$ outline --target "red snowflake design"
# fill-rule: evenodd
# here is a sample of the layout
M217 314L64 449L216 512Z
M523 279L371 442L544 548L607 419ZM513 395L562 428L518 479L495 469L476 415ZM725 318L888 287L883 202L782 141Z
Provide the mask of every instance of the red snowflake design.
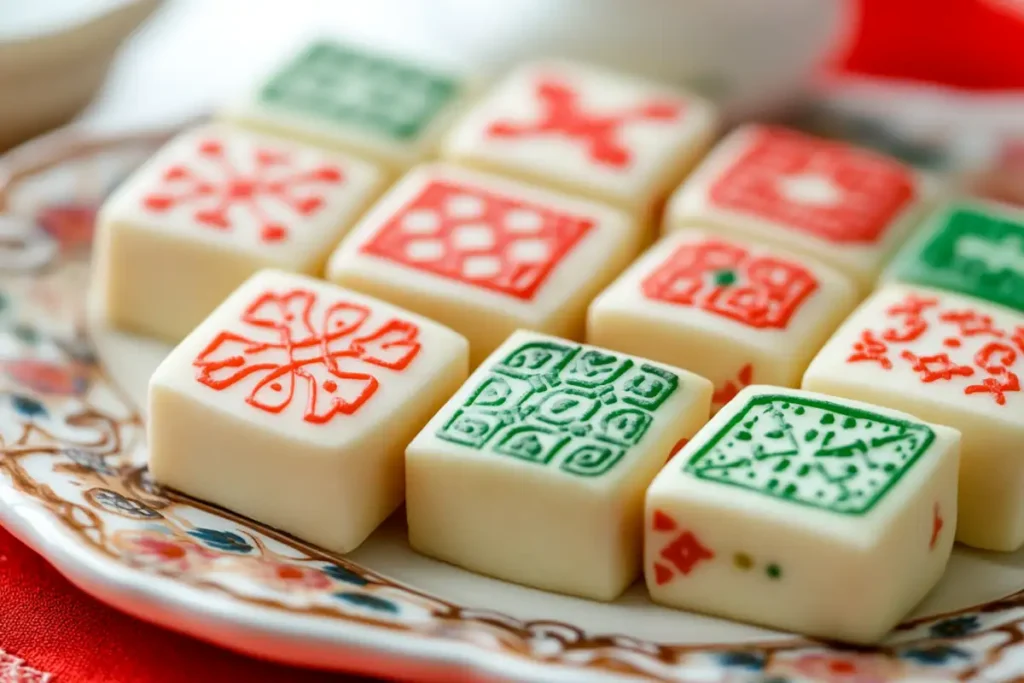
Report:
M551 273L593 226L593 221L563 213L547 207L465 185L442 181L432 181L412 200L394 215L361 247L362 251L406 266L524 300L531 300Z
M1006 405L1008 393L1021 392L1019 372L1024 369L1024 363L1017 363L1024 355L1024 329L1016 327L1012 334L998 327L991 316L972 309L944 309L938 298L909 293L901 301L885 310L887 325L881 329L864 329L854 344L847 359L848 363L872 362L888 372L902 362L914 372L922 383L964 382L963 391L966 395L989 394L997 405ZM929 332L937 332L941 342L930 348L922 348Z
M406 321L391 318L375 329L366 329L365 324L373 312L364 305L341 301L332 302L318 319L313 318L318 296L309 290L296 289L284 292L266 292L254 300L241 315L241 322L250 329L249 336L231 331L222 331L204 348L193 362L197 381L219 392L245 381L248 389L246 404L275 415L289 407L297 393L305 393L304 421L316 424L328 423L336 414L351 415L369 400L379 387L379 380L366 366L401 372L410 364L420 351L417 326Z
M655 510L652 519L652 531L661 533L673 532L673 539L659 551L659 556L662 561L655 561L653 567L656 584L660 586L670 582L676 573L686 576L692 572L699 563L714 559L715 553L701 543L695 534L687 530L677 534L679 527L678 523L666 513L660 510Z
M708 240L681 246L642 282L641 289L645 297L684 306L693 306L759 329L785 329L798 309L820 286L812 273L797 263L767 256L757 256L740 246L716 240Z
M655 100L615 113L596 114L585 111L581 105L579 91L553 77L539 79L534 85L535 95L544 112L538 120L530 122L496 121L488 127L488 134L494 138L509 139L542 135L560 135L580 142L587 147L590 160L596 164L617 169L626 169L632 161L633 153L620 138L620 130L630 123L645 122L669 122L679 120L683 113L683 104L676 100Z
M203 227L227 232L247 223L241 220L244 216L256 221L260 240L266 243L278 243L287 239L296 221L313 216L322 210L325 203L324 190L338 187L345 181L342 169L332 165L322 165L311 168L297 168L289 153L271 148L249 148L248 143L239 142L237 150L228 150L229 141L206 139L196 143L197 169L181 163L165 168L160 178L161 186L145 195L143 205L150 211L161 214L183 207L189 207L192 220ZM232 158L247 158L244 165L233 164Z
M816 138L788 130L768 127L756 130L751 143L740 156L713 184L709 194L711 202L720 207L753 215L831 242L871 244L877 241L894 219L916 195L913 174L897 161L846 144Z

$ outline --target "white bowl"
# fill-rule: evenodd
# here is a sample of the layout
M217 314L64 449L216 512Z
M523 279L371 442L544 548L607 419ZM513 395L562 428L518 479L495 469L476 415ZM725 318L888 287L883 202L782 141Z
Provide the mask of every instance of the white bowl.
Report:
M752 114L793 98L834 41L845 21L842 0L507 0L497 3L474 0L434 0L429 16L436 39L459 53L459 57L486 70L498 70L525 59L547 56L566 57L590 61L696 87L717 98L733 113Z
M86 105L102 84L118 46L159 4L161 0L14 0L0 3L0 150L65 122Z

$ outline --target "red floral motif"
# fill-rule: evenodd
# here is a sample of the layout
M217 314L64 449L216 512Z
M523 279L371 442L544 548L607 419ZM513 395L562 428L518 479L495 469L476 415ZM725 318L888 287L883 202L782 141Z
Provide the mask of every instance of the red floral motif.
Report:
M742 389L752 384L753 380L753 365L747 362L740 370L735 380L727 380L720 386L715 388L712 398L712 408L716 411L733 399Z
M230 331L220 332L194 360L198 381L216 390L222 390L255 376L245 401L250 405L270 413L280 413L292 403L297 391L306 391L304 421L317 424L327 423L337 414L351 415L366 403L378 388L379 382L366 365L398 371L404 370L419 353L418 328L409 322L392 318L372 331L363 327L372 312L366 306L340 301L329 304L319 318L314 321L315 293L298 289L282 293L266 292L251 303L241 316L241 322L268 336L266 341Z
M751 143L738 158L716 181L710 189L710 200L719 207L750 214L831 242L871 244L877 241L896 216L915 196L914 182L911 172L899 163L869 151L838 142L820 139L784 129L761 128L754 135Z
M125 529L115 532L113 539L114 544L125 551L127 556L134 562L143 565L152 566L164 571L190 572L209 564L218 558L218 553L190 540L179 538L167 533L157 531Z
M815 681L819 683L883 683L901 679L904 673L903 664L899 659L877 654L812 652L793 659L778 658L773 663L770 673L784 679Z
M424 187L418 196L390 218L372 238L361 247L362 251L413 268L525 300L531 300L549 275L593 226L592 221L556 211L550 208L468 186L444 181L433 181Z
M589 158L596 164L617 169L626 169L632 161L633 153L619 137L619 133L627 124L639 122L668 122L678 120L683 114L682 102L671 100L655 100L615 113L596 114L585 111L581 105L579 92L571 86L552 78L542 78L535 85L535 94L544 112L538 120L530 122L509 121L503 120L492 123L487 130L490 136L503 139L529 137L540 135L559 135L576 140L587 146Z
M60 395L69 396L83 394L88 386L89 381L88 370L75 364L62 364L30 359L2 361L3 371L13 380L22 386L44 395Z
M876 362L883 370L891 370L899 363L911 369L923 383L948 382L962 382L965 395L989 394L997 405L1006 405L1007 394L1021 391L1019 376L1023 363L1018 362L1024 354L1024 335L1019 327L1011 333L998 327L992 317L972 309L946 310L937 298L908 293L901 302L885 309L886 320L897 322L882 329L864 329L852 347L847 363Z
M811 272L797 263L771 257L753 255L744 247L717 240L682 245L641 283L641 290L647 298L702 309L759 329L785 329L798 309L818 288L818 281Z
M665 585L673 579L676 572L685 576L690 574L700 562L713 559L715 555L713 551L703 545L692 531L684 530L679 534L674 536L673 540L662 548L659 555L663 562L655 561L653 567L656 585ZM660 510L655 510L652 517L652 531L661 533L678 531L678 523L666 513Z
M182 206L191 207L191 218L202 226L220 231L232 230L243 215L255 219L260 240L267 244L287 240L294 225L289 221L310 217L321 211L325 203L324 190L342 185L344 179L342 170L333 165L322 165L311 168L299 168L287 152L266 148L249 149L244 143L229 153L227 140L206 139L198 143L196 149L198 169L184 164L169 166L162 174L160 188L143 197L143 205L152 212L164 213ZM244 166L232 162L237 157L246 158Z
M332 587L333 583L330 578L317 568L267 559L261 559L252 565L255 577L270 588L286 593L292 593L299 590L321 591Z
M98 206L91 204L57 204L43 207L36 216L39 225L52 237L57 240L63 250L68 251L75 249L88 247L92 243Z
M848 362L869 361L874 361L879 363L883 369L890 370L893 366L892 362L886 355L888 349L887 345L876 338L871 330L864 330L861 335L861 339L853 344L853 353L848 357Z

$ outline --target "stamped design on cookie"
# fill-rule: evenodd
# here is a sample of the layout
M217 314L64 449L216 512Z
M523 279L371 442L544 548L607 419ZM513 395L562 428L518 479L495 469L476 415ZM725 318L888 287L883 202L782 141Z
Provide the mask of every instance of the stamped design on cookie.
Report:
M846 515L862 515L871 510L929 448L936 436L928 426L826 401L793 396L762 395L754 398L684 464L684 471L701 479L743 488L786 501Z
M423 133L442 109L457 96L460 86L452 79L390 58L368 54L327 40L315 43L267 82L260 91L259 98L263 104L336 124L355 126L401 142L413 140Z
M885 318L877 325L864 329L852 347L846 360L847 364L872 363L884 370L892 370L899 365L910 367L922 383L951 383L961 388L965 395L988 395L995 406L1006 406L1008 394L1021 392L1019 374L1024 368L1024 327L1018 326L1014 329L1003 329L996 325L992 316L968 307L950 308L941 304L939 298L908 293L903 300L885 309Z
M759 329L785 329L798 310L819 288L819 281L808 269L795 262L774 257L754 254L742 246L713 239L682 245L641 283L641 292L649 299L698 308Z
M977 208L959 206L946 216L936 230L906 258L901 260L895 274L902 281L966 294L1024 312L1024 222Z
M916 193L912 172L901 164L877 154L839 142L829 141L778 128L761 128L756 131L750 144L710 188L710 201L718 207L751 215L839 244L872 244L877 242L897 216L913 200Z
M542 110L541 116L535 121L501 120L493 122L487 129L489 137L501 139L516 139L546 135L561 136L578 142L586 147L589 160L597 165L615 170L625 170L632 164L635 153L623 139L622 130L631 125L656 124L677 121L683 116L683 102L668 99L643 102L633 107L614 112L591 112L583 105L581 92L568 83L553 77L538 79L534 86L534 96Z
M464 404L449 417L436 436L456 444L557 469L572 476L597 477L610 472L643 438L657 417L659 407L679 388L679 378L669 371L608 352L572 344L541 341L525 343L489 368L487 376L469 395Z
M548 207L463 184L446 181L432 181L413 199L387 221L361 248L363 252L416 269L527 301L532 300L549 276L594 226L593 221Z
M418 326L410 322L392 318L379 325L366 325L373 312L367 306L343 301L320 301L314 292L300 288L282 292L264 292L247 307L241 317L239 331L226 330L218 334L193 361L197 381L217 391L243 386L246 404L270 414L282 413L299 397L304 397L303 420L315 424L329 423L336 415L353 415L374 395L380 384L377 375L380 371L401 372L413 362L421 349Z
M261 243L272 244L287 241L297 224L320 213L326 202L325 192L335 191L344 184L344 171L336 165L326 164L304 167L295 163L293 154L283 150L241 141L230 141L211 137L198 141L190 157L167 167L159 178L160 186L142 195L142 203L146 210L156 214L164 214L178 210L187 211L191 220L202 227L222 232L255 230Z

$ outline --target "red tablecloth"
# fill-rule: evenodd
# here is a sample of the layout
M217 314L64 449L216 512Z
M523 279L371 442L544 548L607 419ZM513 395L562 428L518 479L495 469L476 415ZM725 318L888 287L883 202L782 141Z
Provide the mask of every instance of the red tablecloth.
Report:
M248 658L136 620L82 593L42 559L0 527L0 683L181 683L223 682L228 681L310 683L314 681L355 681L359 679L294 669Z
M0 528L0 683L41 683L48 680L68 683L206 681L286 681L353 680L291 669L243 657L140 622L123 615L78 591L40 558ZM835 59L835 70L852 74L926 80L979 90L1024 90L1024 0L854 0L860 6L860 19L852 31L852 39Z

